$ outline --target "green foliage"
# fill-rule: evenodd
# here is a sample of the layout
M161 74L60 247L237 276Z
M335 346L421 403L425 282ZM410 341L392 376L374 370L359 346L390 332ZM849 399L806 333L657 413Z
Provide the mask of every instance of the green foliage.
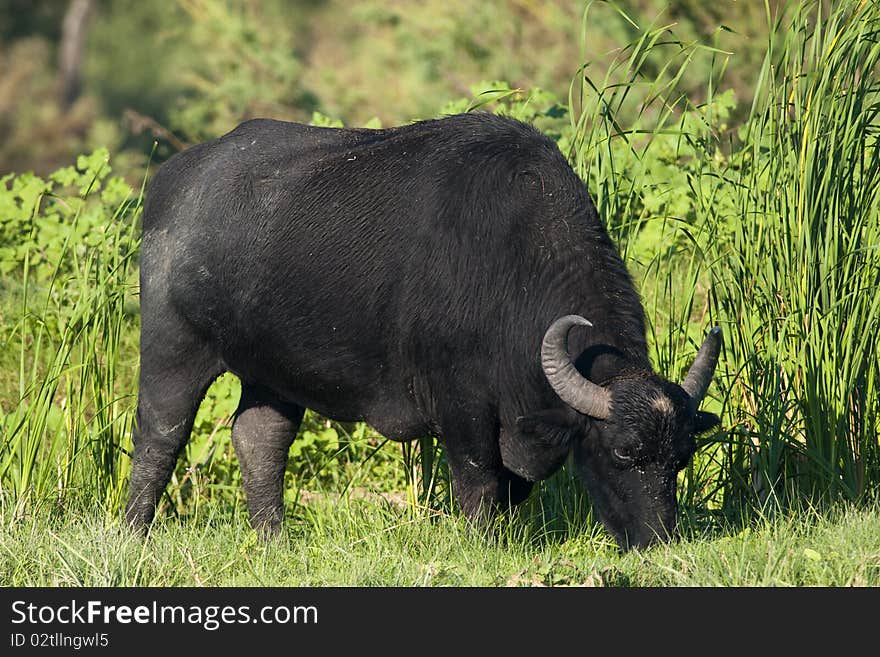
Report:
M537 87L526 90L512 87L507 81L484 81L470 87L471 97L450 101L440 109L439 115L449 115L474 111L492 111L497 114L508 116L531 124L558 142L562 150L566 151L567 144L570 139L570 126L567 120L568 108L551 92Z
M79 156L76 166L66 167L55 172L46 180L32 174L8 175L0 179L0 273L7 274L21 267L27 256L32 275L39 281L47 281L53 272L62 277L69 275L76 263L100 246L107 247L106 233L112 229L112 220L121 220L116 212L133 193L130 187L121 177L110 177L109 154L104 147L88 155ZM124 250L132 248L130 243L115 245ZM100 193L94 194L89 192L100 189Z
M341 120L329 117L316 110L312 114L310 124L319 127L343 127L343 124Z
M282 3L277 2L224 4L199 0L177 0L189 20L187 26L191 47L211 52L212 56L199 59L180 77L184 92L180 102L171 112L169 118L172 125L193 142L219 136L244 119L265 116L280 118L293 116L289 108L307 108L309 99L302 89L301 78L302 67L296 54L293 38Z

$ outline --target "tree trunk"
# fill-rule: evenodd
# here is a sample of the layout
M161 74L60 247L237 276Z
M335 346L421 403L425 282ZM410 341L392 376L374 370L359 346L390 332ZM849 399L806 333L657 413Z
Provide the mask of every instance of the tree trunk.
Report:
M87 30L88 19L93 5L93 0L71 0L63 20L62 29L62 35L59 52L60 101L62 109L66 110L70 108L79 96L81 89L81 70L84 46Z

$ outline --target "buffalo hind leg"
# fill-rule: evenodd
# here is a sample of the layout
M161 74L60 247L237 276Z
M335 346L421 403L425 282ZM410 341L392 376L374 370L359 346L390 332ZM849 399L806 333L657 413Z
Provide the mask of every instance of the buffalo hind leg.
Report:
M513 473L503 466L498 439L497 419L490 413L471 412L464 409L442 421L441 430L443 442L451 472L454 493L463 511L470 520L483 521L489 519L499 511L504 511L526 499L532 489L532 484Z
M305 411L302 407L281 401L266 390L242 383L241 398L232 429L232 440L240 464L251 524L260 533L269 534L278 533L283 517L283 484L289 449Z
M222 368L217 360L210 357L205 346L194 341L186 345L168 340L164 344L148 335L141 338L145 347L142 351L136 422L133 438L134 448L129 497L125 513L127 522L133 529L144 532L153 520L158 502L172 475L179 454L189 438L199 405L209 385L221 373Z

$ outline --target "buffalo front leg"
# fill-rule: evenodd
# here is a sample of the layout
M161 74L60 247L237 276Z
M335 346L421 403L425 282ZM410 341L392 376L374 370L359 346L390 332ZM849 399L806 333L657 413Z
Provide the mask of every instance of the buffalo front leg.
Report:
M283 484L289 449L303 416L304 408L280 400L267 391L243 383L241 398L232 429L232 440L240 464L251 524L260 533L278 533L283 517Z
M503 467L498 438L498 421L493 415L487 413L481 414L464 410L451 417L447 417L441 426L442 439L451 471L454 494L466 516L473 521L485 520L525 499L531 490L532 484Z

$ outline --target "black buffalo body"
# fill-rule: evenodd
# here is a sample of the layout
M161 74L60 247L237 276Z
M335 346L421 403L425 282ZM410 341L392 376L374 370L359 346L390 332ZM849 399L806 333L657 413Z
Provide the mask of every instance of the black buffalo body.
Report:
M641 299L583 184L553 142L523 123L487 114L468 114L383 130L321 128L269 120L250 120L219 139L189 149L165 162L151 182L144 211L141 262L141 374L128 522L142 529L150 522L207 387L223 371L239 376L243 391L232 431L252 521L257 528L276 529L282 518L282 484L289 448L306 407L339 421L365 420L390 439L407 440L430 434L440 437L449 461L455 494L465 513L473 518L524 500L534 483L555 472L571 451L602 520L623 546L641 546L671 533L676 517L676 475L695 451L693 435L718 420L698 410L716 362L721 337L714 329L681 386L655 375L648 358Z

